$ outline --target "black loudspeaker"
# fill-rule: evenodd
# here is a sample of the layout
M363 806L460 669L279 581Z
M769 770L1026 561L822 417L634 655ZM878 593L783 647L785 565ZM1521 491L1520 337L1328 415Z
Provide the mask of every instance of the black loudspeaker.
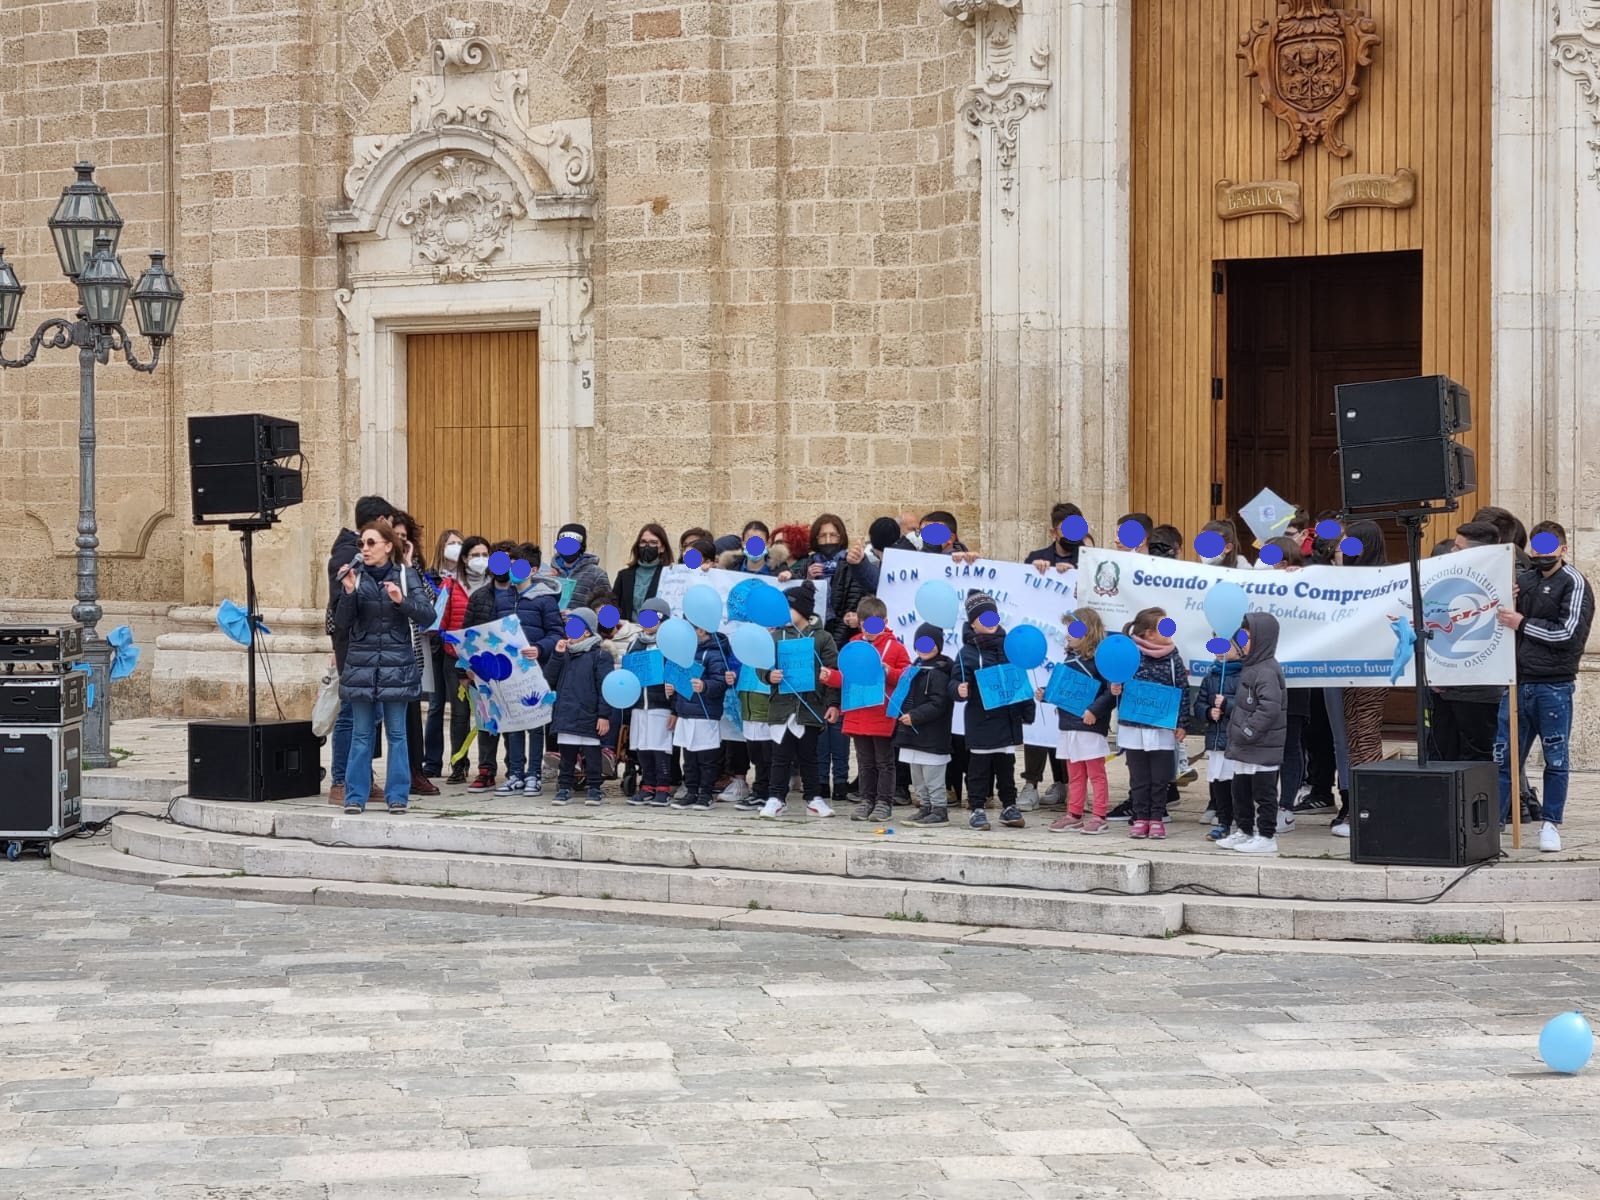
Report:
M294 721L229 722L209 721L188 724L188 795L197 799L256 802L317 796L321 790L320 739L315 736L310 722Z
M1413 761L1392 761L1352 769L1350 859L1357 863L1439 867L1462 867L1500 857L1500 800L1497 768L1493 762L1419 764Z
M188 421L190 466L220 466L270 461L300 453L300 437L298 423L261 414L230 414L224 415L190 417Z
M1433 438L1376 442L1341 446L1342 495L1345 512L1363 508L1412 507L1429 501L1448 500L1473 492L1476 486L1475 456L1472 450L1443 436Z
M1341 445L1348 446L1376 442L1447 438L1472 428L1470 392L1442 375L1421 377L1339 385L1335 389L1336 394L1338 437Z
M62 726L0 726L0 778L6 782L0 788L0 838L19 840L45 840L58 838L78 828L81 823L81 722Z

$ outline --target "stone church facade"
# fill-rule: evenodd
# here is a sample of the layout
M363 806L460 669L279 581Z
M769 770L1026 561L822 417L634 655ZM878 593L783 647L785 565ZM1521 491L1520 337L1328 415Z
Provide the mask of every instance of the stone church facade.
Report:
M1215 275L1242 294L1254 263L1334 259L1419 280L1418 330L1393 360L1459 378L1473 390L1481 501L1566 523L1583 566L1595 562L1600 485L1577 449L1600 439L1587 381L1600 376L1600 2L1504 0L963 0L302 0L296 3L52 0L13 12L2 40L15 83L0 94L0 237L28 290L19 331L70 308L44 223L76 160L94 161L126 220L121 255L136 275L144 248L164 248L189 297L164 366L152 377L100 370L101 630L129 622L146 655L118 710L198 715L237 710L243 655L215 630L215 605L244 594L235 537L190 526L185 417L255 411L298 420L306 453L306 501L256 543L277 693L287 709L304 706L326 662L324 555L358 495L375 491L412 506L430 528L475 519L487 534L549 541L561 521L581 520L612 567L643 520L718 528L839 511L856 533L881 512L950 508L968 541L1001 558L1041 543L1051 503L1073 498L1102 531L1126 508L1151 508L1188 531L1235 506L1226 448L1258 433L1221 415L1235 400L1223 328L1250 315L1210 296ZM61 615L71 594L77 497L76 374L64 355L0 379L0 616ZM1356 98L1340 129L1284 159L1285 126L1238 55L1259 22L1285 47L1295 20L1341 23L1360 6L1377 42L1342 44ZM1311 428L1284 434L1296 463L1319 453ZM1426 70L1455 62L1448 88ZM1414 110L1437 119L1406 132Z

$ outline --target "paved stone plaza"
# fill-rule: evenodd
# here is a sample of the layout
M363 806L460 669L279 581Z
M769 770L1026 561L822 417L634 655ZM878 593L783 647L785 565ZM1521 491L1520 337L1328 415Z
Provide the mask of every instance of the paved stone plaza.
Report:
M1341 1196L1547 1200L1600 1196L1600 1074L1554 1077L1536 1060L1536 1033L1545 1018L1593 998L1600 960L1521 956L1479 961L1408 953L1379 956L1118 956L423 914L293 908L180 898L68 877L35 862L0 868L0 1191L10 1200L376 1200L389 1197L828 1198L1247 1198Z

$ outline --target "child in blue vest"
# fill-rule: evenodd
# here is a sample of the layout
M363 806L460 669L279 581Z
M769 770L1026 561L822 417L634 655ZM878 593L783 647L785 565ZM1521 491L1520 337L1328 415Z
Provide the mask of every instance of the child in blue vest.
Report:
M670 805L675 808L709 811L713 805L721 757L721 724L728 675L737 673L739 665L732 655L725 635L697 628L695 662L703 672L693 680L691 692L684 693L667 684L663 690L674 706L669 723L673 732L673 745L682 751L685 796Z

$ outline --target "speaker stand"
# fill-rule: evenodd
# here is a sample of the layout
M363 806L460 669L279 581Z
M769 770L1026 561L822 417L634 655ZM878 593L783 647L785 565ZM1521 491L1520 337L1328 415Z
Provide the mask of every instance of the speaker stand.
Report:
M250 726L257 725L256 641L258 636L260 620L253 568L253 536L258 531L272 528L274 521L262 518L228 522L228 529L241 534L247 598L246 610L249 639L247 646L247 719Z

